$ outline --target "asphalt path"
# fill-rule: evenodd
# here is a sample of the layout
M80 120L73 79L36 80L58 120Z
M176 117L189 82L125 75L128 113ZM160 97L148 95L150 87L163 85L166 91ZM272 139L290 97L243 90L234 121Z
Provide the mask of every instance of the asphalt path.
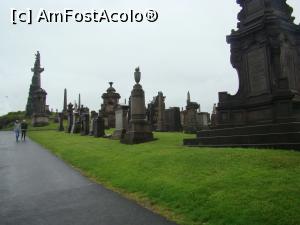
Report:
M0 225L177 225L168 221L164 218L140 206L134 202L124 198L120 195L109 190L98 184L91 181L66 164L48 151L37 144L30 140L16 143L12 132L0 132Z

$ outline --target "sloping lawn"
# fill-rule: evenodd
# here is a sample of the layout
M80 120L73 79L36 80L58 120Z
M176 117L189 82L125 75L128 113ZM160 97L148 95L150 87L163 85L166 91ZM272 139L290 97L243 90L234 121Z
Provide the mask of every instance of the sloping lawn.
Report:
M124 145L116 141L101 138L97 139L92 137L66 134L54 131L31 131L30 137L75 167L79 169L86 175L112 189L120 192L130 198L151 209L164 215L180 224L189 225L198 225L202 224L215 225L300 225L300 152L272 150L191 148L182 146L183 137L192 137L179 133L154 133L158 141L137 145Z

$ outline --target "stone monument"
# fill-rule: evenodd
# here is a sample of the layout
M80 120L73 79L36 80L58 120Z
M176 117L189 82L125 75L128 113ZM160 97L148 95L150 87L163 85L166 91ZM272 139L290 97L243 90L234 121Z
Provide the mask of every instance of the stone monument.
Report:
M106 128L115 128L115 111L119 103L120 95L120 94L116 92L116 91L113 87L113 82L109 82L110 87L106 90L108 91L102 95L103 103L101 106L101 110L103 114L103 116L105 120L105 124Z
M129 106L127 105L119 105L116 110L115 113L116 123L116 127L114 132L112 136L112 139L119 139L123 138L122 136L128 128L128 120L127 115L128 117Z
M35 126L44 126L49 124L49 119L48 114L49 108L47 108L46 101L47 92L43 89L41 87L41 74L44 70L44 68L41 68L40 59L40 55L39 50L36 55L34 66L31 70L34 73L32 78L32 82L30 86L30 88L28 100L26 108L26 115L31 116L32 116L32 125Z
M133 88L130 99L130 114L131 114L129 123L129 127L125 134L123 139L121 139L121 142L127 144L134 144L146 142L154 140L153 139L153 135L149 124L146 118L145 96L142 87L139 83L141 78L141 73L139 68L136 68L135 71L134 75L136 83Z
M82 136L87 135L89 135L89 130L90 132L89 125L89 108L85 107L82 110L82 111L80 115L80 119L81 117L80 121L81 125L80 129L80 133Z
M180 108L178 107L172 107L170 108L165 110L165 127L166 131L173 132L178 132L182 131L181 121L180 112Z
M152 130L159 131L165 131L165 97L162 92L158 92L158 95L153 98L152 102L148 104L147 115L149 121L152 128Z
M71 103L68 104L67 113L67 124L66 131L67 133L71 133L73 124L73 104Z
M92 136L94 135L94 122L97 118L98 117L98 113L95 111L91 111L90 128L89 126L89 135Z
M265 147L291 149L300 149L300 40L300 26L295 24L292 15L292 8L283 0L238 0L237 2L242 8L238 16L238 30L233 30L226 40L231 46L231 63L237 71L239 80L239 89L235 95L231 95L226 92L219 93L219 101L216 116L216 124L215 129L199 132L197 139L183 141L187 145L210 146L232 146Z
M97 118L94 121L94 132L93 130L94 137L98 138L99 137L104 137L105 135L105 126L103 116L101 111L100 111Z

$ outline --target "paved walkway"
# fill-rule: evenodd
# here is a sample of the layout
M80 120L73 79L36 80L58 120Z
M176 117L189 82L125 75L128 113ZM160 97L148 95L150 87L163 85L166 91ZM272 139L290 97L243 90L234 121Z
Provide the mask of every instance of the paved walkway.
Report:
M23 142L15 143L13 132L0 132L0 225L176 225L163 218L122 197L118 194L108 190L101 186L90 181L86 178L44 149L30 140Z

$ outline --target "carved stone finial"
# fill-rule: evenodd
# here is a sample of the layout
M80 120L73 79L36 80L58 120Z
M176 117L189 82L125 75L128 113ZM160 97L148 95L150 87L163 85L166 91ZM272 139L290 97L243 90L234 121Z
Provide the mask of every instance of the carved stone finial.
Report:
M134 77L137 84L139 84L141 78L141 74L140 69L138 66L135 70Z

